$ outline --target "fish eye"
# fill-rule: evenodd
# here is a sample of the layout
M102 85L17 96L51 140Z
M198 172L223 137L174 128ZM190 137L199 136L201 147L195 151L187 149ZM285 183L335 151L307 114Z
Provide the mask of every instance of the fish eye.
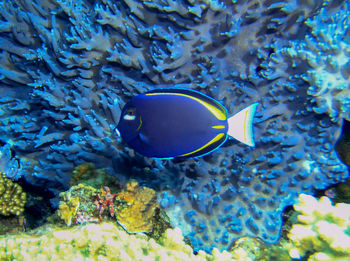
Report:
M128 114L124 115L123 119L128 120L133 120L137 117L135 115L131 115Z
M134 109L128 109L126 113L126 114L131 116L136 115L136 110Z

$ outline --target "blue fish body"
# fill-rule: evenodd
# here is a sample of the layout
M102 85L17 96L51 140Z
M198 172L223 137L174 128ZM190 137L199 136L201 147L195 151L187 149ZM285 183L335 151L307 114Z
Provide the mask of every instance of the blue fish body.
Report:
M229 135L229 122L226 108L217 101L210 97L194 90L187 89L161 88L137 96L133 98L124 106L119 123L117 128L124 141L132 148L139 153L147 157L164 158L190 158L203 156L220 147L226 140ZM250 111L250 121L251 121L257 104L252 104ZM248 133L252 137L251 130L251 122L248 127ZM254 143L249 136L250 143Z

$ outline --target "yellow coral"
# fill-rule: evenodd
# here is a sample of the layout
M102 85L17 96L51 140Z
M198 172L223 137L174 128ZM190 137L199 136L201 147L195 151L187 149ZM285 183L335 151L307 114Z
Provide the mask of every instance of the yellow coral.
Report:
M312 252L308 260L345 260L350 257L350 205L341 203L333 205L328 197L322 197L318 200L312 196L300 194L298 203L294 205L295 210L301 213L298 216L299 223L294 225L293 226L288 235L292 242L288 247L291 257L295 258L299 258L303 256L308 252Z
M139 185L137 181L135 180L130 180L126 185L126 190L122 191L121 192L117 194L117 198L125 201L129 204L131 205L135 199L136 195L137 194L139 189Z
M58 216L69 226L71 225L74 218L77 218L77 214L78 212L90 215L96 208L93 202L97 190L93 187L82 184L78 184L78 185L71 187L68 191L59 193L60 199L59 208L57 212ZM90 218L89 216L80 215L80 219L76 219L77 223L82 222L81 218L82 219L86 218L85 221L88 222ZM93 222L98 221L95 218ZM91 222L93 218L91 217Z
M71 224L73 219L77 213L78 208L80 202L78 197L72 197L70 193L68 192L64 192L59 194L61 199L57 213L60 218L65 221L65 222L69 227Z
M24 206L26 202L26 193L24 192L23 191L21 186L13 182L12 180L8 179L4 173L0 172L0 214L5 216L9 216L12 214L19 216L18 215L22 214L24 210Z
M76 166L73 171L73 174L70 181L70 186L77 185L81 179L83 175L90 176L91 176L94 171L95 171L95 167L93 163L83 163L83 164Z
M68 229L52 229L43 235L25 235L27 234L0 236L0 257L6 260L60 260L64 257L65 260L121 260L125 261L144 260L157 260L161 261L176 260L193 260L200 261L211 260L230 261L234 260L233 256L226 251L220 252L216 249L213 249L212 256L202 251L195 255L190 247L184 243L182 234L180 229L168 229L161 240L160 244L142 234L130 235L125 232L112 223L103 223L99 224L89 224Z
M156 195L155 191L149 188L145 187L139 187L137 181L133 180L128 183L126 187L126 191L119 192L116 198L125 201L129 204L126 208L122 209L116 213L116 217L120 225L130 233L151 232L153 227L153 218L155 214L155 210L159 207L156 201Z

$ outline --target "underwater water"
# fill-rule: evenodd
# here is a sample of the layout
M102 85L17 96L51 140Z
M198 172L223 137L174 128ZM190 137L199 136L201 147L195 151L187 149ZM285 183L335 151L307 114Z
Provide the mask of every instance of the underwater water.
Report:
M0 1L0 172L0 233L11 236L0 250L0 256L6 260L13 258L29 260L40 256L44 259L54 250L56 260L65 255L112 259L117 248L122 248L132 261L139 255L160 256L166 248L186 253L192 258L210 259L209 253L218 258L256 260L259 254L239 244L243 238L260 241L254 243L262 257L275 243L282 246L273 253L282 258L319 258L349 257L350 247L334 240L338 235L345 240L349 237L348 188L349 140L347 123L350 119L350 5L348 1L296 0L184 0L180 1L94 0L20 0ZM143 150L119 136L116 128L125 115L124 106L136 96L152 92L159 88L172 88L197 91L221 104L196 96L208 111L227 112L230 117L252 104L258 104L251 123L254 147L232 139L225 140L226 132L215 140L205 140L202 152L185 158L165 159L151 157ZM170 112L182 114L184 119L177 132L169 128L169 133L181 133L181 140L160 139L159 148L167 152L171 146L179 146L179 150L195 141L182 130L191 129L193 111L180 102ZM154 123L171 122L168 111L150 108L144 117L151 120L146 133L138 130L148 122L137 124L137 137L146 144L159 137L160 126ZM297 249L306 239L294 235L306 234L296 223L306 221L287 211L292 207L308 218L312 239L319 240L324 235L321 228L337 227L338 234L320 243L311 241L314 250ZM306 196L324 194L343 205L333 206L327 201ZM324 207L324 212L307 212L301 205ZM20 241L34 228L31 240L43 242L36 245L30 241ZM31 254L23 247L21 252L16 248L17 244L40 250ZM133 255L130 243L141 246ZM41 251L45 243L53 247ZM134 114L127 114L126 119L134 119ZM46 242L44 237L52 237L54 241ZM216 125L215 131L227 130Z

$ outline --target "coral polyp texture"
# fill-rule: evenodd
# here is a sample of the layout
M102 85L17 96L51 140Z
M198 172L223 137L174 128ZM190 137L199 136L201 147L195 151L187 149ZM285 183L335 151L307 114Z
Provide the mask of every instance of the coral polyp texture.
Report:
M154 229L154 218L157 208L158 208L156 192L150 188L144 187L139 187L137 181L132 181L127 183L126 190L119 192L116 196L117 199L122 200L127 202L127 206L119 211L116 215L118 222L127 232L132 233L138 233L142 232L149 233Z
M166 211L174 225L180 227L193 244L195 250L228 249L239 237L252 235L272 244L279 239L282 209L294 203L300 193L308 193L345 180L349 173L334 151L334 145L340 134L342 118L348 118L349 104L344 96L348 91L348 66L343 60L348 54L347 21L348 1L299 1L295 0L275 1L222 1L218 0L168 1L107 0L45 1L0 1L0 105L0 135L8 150L14 151L21 171L16 172L16 178L22 177L25 181L53 192L57 196L63 190L67 189L73 167L90 161L125 183L132 178L158 192L158 202ZM233 141L206 157L179 162L145 158L135 153L118 138L115 131L123 105L132 97L148 90L166 86L196 89L220 101L228 110L230 115L255 102L259 102L254 123L255 149ZM308 54L317 53L321 66L314 69L311 56L309 66L300 52L293 56L291 51L298 48L298 41L315 44L299 47ZM318 85L316 69L334 77L338 80L326 88ZM336 34L331 50L322 49L333 29ZM325 100L326 106L318 109ZM326 14L332 18L324 20ZM329 68L325 62L333 63ZM8 159L5 167L12 162Z
M149 188L139 186L137 180L132 180L126 184L126 189L116 193L112 193L109 187L103 186L99 191L93 187L82 184L72 186L68 191L59 193L60 200L57 212L51 218L52 222L56 221L58 217L61 222L57 222L69 226L73 226L88 223L95 223L105 221L112 221L119 224L126 232L132 234L143 233L157 240L167 228L172 228L167 216L160 208L157 202L156 192Z
M350 204L339 203L334 206L328 197L321 197L319 200L309 195L301 194L298 199L298 203L294 205L294 209L299 212L298 219L298 223L293 225L292 229L289 232L288 236L292 243L288 246L291 257L295 258L308 257L308 260L349 260L350 254Z
M65 222L67 226L70 226L77 213L80 203L79 198L77 197L72 197L70 193L71 192L64 192L60 194L61 198L61 199L57 213L60 218Z
M304 72L298 76L308 82L309 86L307 92L310 96L315 97L315 105L312 109L317 113L327 113L333 121L343 119L350 120L350 42L349 38L350 16L349 3L345 1L344 8L336 12L332 12L327 6L320 9L316 15L307 19L305 22L310 33L305 35L304 39L300 40L291 41L290 46L279 49L274 55L273 61L279 60L278 56L284 56L285 61L289 61L290 67L295 69L304 68ZM281 75L287 72L282 70ZM272 74L274 78L277 75ZM285 66L281 66L285 70Z
M91 222L98 222L98 212L94 203L97 194L97 190L93 187L82 184L80 184L71 187L68 191L62 192L59 194L60 200L57 212L58 217L68 226Z
M19 216L23 213L25 204L26 202L26 194L23 190L21 186L13 182L13 181L6 177L6 174L0 172L0 215L6 216L15 215Z
M193 249L184 243L182 234L180 229L168 229L162 238L160 243L156 243L154 239L150 239L145 235L130 235L125 232L112 223L102 223L100 224L92 224L66 229L47 229L46 233L41 232L33 233L29 235L24 234L16 235L0 236L0 256L5 260L62 260L63 257L68 260L142 260L194 260L198 261L213 260L221 260L225 261L240 260L238 253L236 260L232 254L225 251L220 252L216 249L213 250L211 255L201 251L196 255L193 254Z

